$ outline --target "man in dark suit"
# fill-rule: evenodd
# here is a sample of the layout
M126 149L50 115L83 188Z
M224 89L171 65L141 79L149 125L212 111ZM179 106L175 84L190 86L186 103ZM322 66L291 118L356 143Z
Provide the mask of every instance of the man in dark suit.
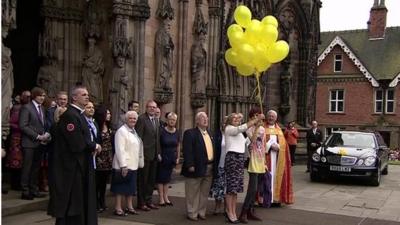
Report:
M46 114L46 121L47 129L50 131L51 135L54 135L55 126L54 115L57 108L61 107L66 108L68 103L68 95L66 91L61 91L57 93L56 100L56 106L53 106L47 109ZM54 175L53 171L49 170L48 169L49 168L53 168L52 163L53 163L53 159L54 139L46 148L48 156L47 159L48 159L47 175L49 180L53 179ZM42 174L42 177L47 178L47 177ZM48 189L51 189L50 185ZM47 183L46 181L43 182Z
M137 121L135 128L138 134L143 141L144 153L144 167L138 169L138 195L137 199L138 203L138 209L145 211L149 211L151 209L158 209L158 207L152 203L152 196L155 185L157 162L160 158L159 128L160 130L159 120L156 118L155 111L157 107L157 103L151 100L146 103L146 113L140 115Z
M306 172L309 172L311 160L312 160L312 155L321 145L323 140L322 131L318 128L318 124L317 121L312 121L312 127L308 130L306 135L307 143L307 151L308 159L307 168Z
M196 114L195 120L196 122L196 127L185 131L183 138L183 156L182 175L186 177L185 186L185 190L187 217L190 220L196 221L199 218L205 221L206 217L206 209L208 197L212 180L213 168L213 163L215 156L215 152L210 132L207 130L208 126L208 115L204 112L200 112Z
M47 109L46 114L47 123L48 127L51 127L54 123L54 114L55 110L59 107L67 107L68 101L68 95L66 91L61 91L57 93L56 104L58 105L49 108Z
M72 89L71 94L71 103L66 111L62 114L56 127L55 136L55 145L53 159L53 165L54 177L52 181L55 184L50 184L55 190L51 192L48 210L48 214L56 218L56 225L97 225L96 197L95 180L95 172L93 166L93 153L101 151L101 146L92 141L88 124L83 114L85 105L89 103L89 95L87 89L82 86L77 86Z
M39 193L38 186L38 174L44 146L49 142L51 138L50 134L46 130L46 120L42 104L43 104L46 95L43 89L36 87L31 90L32 99L34 99L29 103L22 106L19 117L19 124L21 131L21 144L23 151L23 162L21 176L21 181L22 195L20 199L31 200L35 197L44 197L44 194Z

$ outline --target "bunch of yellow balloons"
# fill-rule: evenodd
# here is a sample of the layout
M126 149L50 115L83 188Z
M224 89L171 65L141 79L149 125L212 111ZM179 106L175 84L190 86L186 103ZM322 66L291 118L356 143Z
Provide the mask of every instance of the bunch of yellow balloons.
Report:
M251 19L252 15L250 9L244 5L240 5L235 9L234 16L236 23L229 26L227 32L228 39L231 46L225 53L225 58L228 64L236 67L238 73L243 76L248 76L256 74L257 79L261 72L265 71L270 67L272 63L277 63L284 59L289 53L289 44L283 40L277 40L278 36L278 22L276 18L270 15L266 16L260 21L256 19Z

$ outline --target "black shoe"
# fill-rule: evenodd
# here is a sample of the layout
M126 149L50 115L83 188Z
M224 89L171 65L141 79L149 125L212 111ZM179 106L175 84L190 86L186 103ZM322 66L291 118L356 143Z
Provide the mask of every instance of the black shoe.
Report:
M26 200L32 200L35 198L30 194L22 194L21 197L21 199Z
M40 193L41 192L37 192L35 193L31 193L31 196L35 198L42 198L46 197L46 194Z
M281 207L281 203L273 203L272 202L271 207L277 208Z
M165 204L168 206L173 206L173 203L171 202L166 202Z

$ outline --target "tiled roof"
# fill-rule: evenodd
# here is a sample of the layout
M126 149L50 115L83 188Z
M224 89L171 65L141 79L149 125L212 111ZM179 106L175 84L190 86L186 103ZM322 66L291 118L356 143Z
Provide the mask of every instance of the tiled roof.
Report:
M370 73L376 80L388 79L392 80L400 75L400 27L387 27L385 33L385 37L382 39L368 40L368 32L366 29L360 30L335 31L333 32L321 32L321 43L319 47L319 57L337 36L339 36L361 63Z

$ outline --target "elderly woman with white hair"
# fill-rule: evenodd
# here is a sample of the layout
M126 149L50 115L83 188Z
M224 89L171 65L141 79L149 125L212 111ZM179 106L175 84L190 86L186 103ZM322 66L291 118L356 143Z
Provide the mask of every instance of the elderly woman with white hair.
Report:
M166 121L166 126L160 129L160 137L161 155L161 159L158 164L158 168L156 182L158 186L159 200L159 206L172 206L173 204L168 197L168 187L170 182L173 169L179 162L180 148L180 132L176 128L177 114L173 112L170 112L166 114L167 123Z
M137 169L144 167L143 146L140 137L136 134L135 127L138 115L135 111L128 111L125 115L125 123L117 131L115 135L115 154L113 160L113 173L111 187L111 192L116 195L115 208L114 215L121 216L125 216L129 214L137 214L133 206L133 198L136 194L137 182ZM122 208L122 197L126 195L126 207L125 212Z

